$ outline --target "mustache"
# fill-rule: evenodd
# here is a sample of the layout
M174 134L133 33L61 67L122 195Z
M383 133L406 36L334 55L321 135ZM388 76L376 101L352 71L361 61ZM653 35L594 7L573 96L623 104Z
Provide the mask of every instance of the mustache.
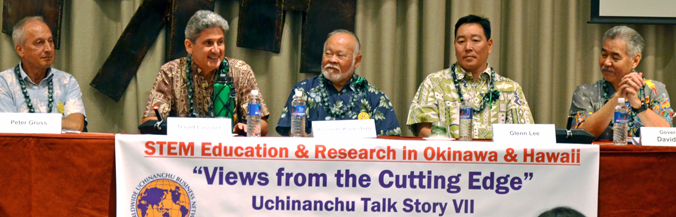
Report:
M334 68L336 70L340 73L341 73L341 69L337 66L339 65L332 64L328 64L324 66L323 69L326 70L330 68Z
M601 71L609 71L614 72L614 69L612 67L602 66Z

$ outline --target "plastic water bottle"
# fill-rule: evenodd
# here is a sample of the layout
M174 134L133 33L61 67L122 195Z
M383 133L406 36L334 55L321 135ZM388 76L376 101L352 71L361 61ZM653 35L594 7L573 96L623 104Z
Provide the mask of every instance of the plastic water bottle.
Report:
M250 98L248 102L247 128L247 137L261 137L261 121L260 100L258 97L258 90L251 90L251 94Z
M618 98L618 104L615 108L614 117L613 122L614 120L613 133L613 145L627 145L627 139L628 117L628 108L625 103L625 98Z
M463 96L463 102L460 107L459 128L459 141L471 141L473 137L472 135L473 119L473 106L470 100L469 96Z
M305 137L305 127L306 107L305 102L302 98L302 91L296 90L293 98L291 112L290 137Z

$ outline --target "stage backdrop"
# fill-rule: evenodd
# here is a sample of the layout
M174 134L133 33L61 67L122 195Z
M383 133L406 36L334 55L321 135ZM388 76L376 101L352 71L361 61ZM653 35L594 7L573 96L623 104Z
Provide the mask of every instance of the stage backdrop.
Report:
M590 145L552 144L537 144L533 145L436 141L410 141L375 139L346 139L342 141L305 138L247 138L243 137L197 138L117 134L115 151L118 216L406 216L534 216L556 207L563 207L576 210L587 216L597 216L599 164L599 147Z
M471 13L485 16L491 20L494 49L488 60L498 73L512 79L521 84L534 116L535 123L554 123L559 127L564 127L573 91L577 85L593 82L601 78L598 64L603 34L611 25L586 24L590 17L590 1L476 0L471 1L385 0L374 1L357 0L355 32L362 42L363 58L357 72L386 93L391 100L404 134L411 135L404 125L410 103L418 86L427 75L447 67L455 61L452 38L456 19ZM55 67L73 74L81 85L90 131L136 133L150 89L160 66L164 63L164 29L146 56L137 74L119 102L115 102L89 85L111 51L142 0L111 1L107 0L76 1L66 0L64 6L60 51L56 51ZM230 30L226 35L226 56L244 60L251 65L271 114L269 122L271 135L276 135L274 128L293 85L311 75L299 73L302 15L298 12L287 13L279 54L236 47L236 38L238 26L239 0L217 0L215 10L230 22ZM674 26L632 25L645 37L646 47L638 71L644 72L646 77L664 82L672 95L676 90L676 66ZM0 34L0 70L9 69L19 62L9 35Z

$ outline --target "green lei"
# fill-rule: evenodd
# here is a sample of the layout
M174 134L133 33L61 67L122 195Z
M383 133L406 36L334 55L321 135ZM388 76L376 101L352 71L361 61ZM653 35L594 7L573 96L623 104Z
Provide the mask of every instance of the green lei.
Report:
M192 56L190 54L187 58L187 63L185 67L186 77L186 84L188 88L188 96L187 94L189 105L189 114L193 117L201 117L198 113L195 108L193 99L194 97L195 88L192 80L193 78L191 71L192 60ZM231 78L228 73L230 68L229 64L225 58L224 58L218 69L220 77L225 77L226 82L230 87L230 96L231 100L234 100L235 94L234 85ZM214 99L212 99L212 103L209 105L208 112L209 117L214 117L213 104Z
M337 111L333 110L329 103L328 94L328 90L325 84L331 82L325 78L323 74L319 74L319 92L321 96L322 102L325 112L335 119L341 118L350 111L356 106L356 101L363 92L365 98L367 95L367 90L368 82L363 78L355 74L353 75L356 80L348 84L350 85L354 85L355 91L351 97L350 102L345 109L340 109Z
M34 113L35 109L33 107L29 94L28 94L24 80L21 77L19 65L17 65L14 69L14 71L16 75L20 85L23 94L25 99L26 104L29 110L29 113ZM48 109L47 113L51 113L53 108L53 82L51 78L48 82Z
M481 105L478 109L473 108L473 113L479 113L484 110L487 104L492 108L492 104L500 97L500 92L494 88L495 77L495 73L493 68L491 68L491 77L488 88L489 92L483 95L482 99L483 103ZM460 99L461 104L464 103L464 100L462 92L460 88L459 80L457 78L455 71L457 63L452 65L451 72L456 89ZM462 82L466 85L466 82L463 78Z

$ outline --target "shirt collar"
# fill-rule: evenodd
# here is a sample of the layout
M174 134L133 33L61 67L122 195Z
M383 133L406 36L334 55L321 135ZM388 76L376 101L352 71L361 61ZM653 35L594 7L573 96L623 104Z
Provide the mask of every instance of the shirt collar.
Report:
M33 84L38 84L38 82L32 81L27 75L22 66L22 64L20 61L19 66L21 77L24 81L29 81L35 83ZM46 75L43 79L43 81L46 81L52 78L50 77L53 77L53 74L51 68L51 67L47 69ZM41 81L40 82L41 84Z
M455 72L458 77L458 79L464 79L466 75L467 76L471 77L472 75L457 64L456 63ZM485 70L481 72L480 76L484 78L483 74L484 76L490 79L491 73L491 68L490 64L487 63L487 66Z

